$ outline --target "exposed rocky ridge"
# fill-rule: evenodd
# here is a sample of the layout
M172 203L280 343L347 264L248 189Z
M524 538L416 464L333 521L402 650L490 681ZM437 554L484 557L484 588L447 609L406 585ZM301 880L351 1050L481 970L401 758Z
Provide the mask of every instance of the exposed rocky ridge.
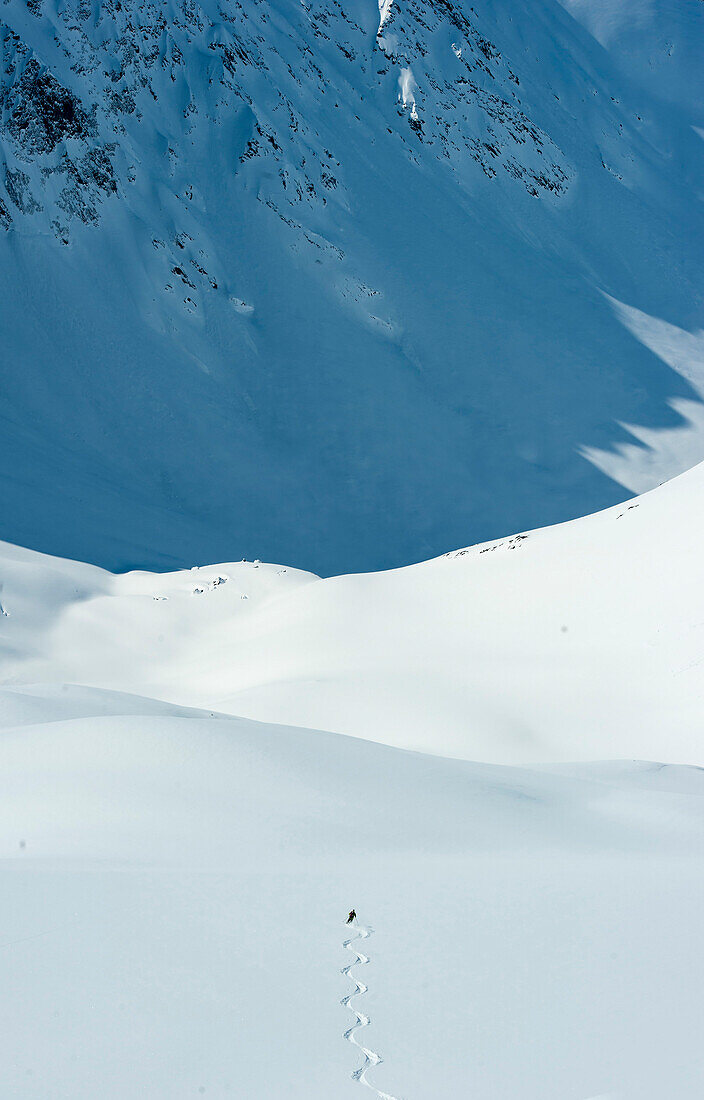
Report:
M3 67L0 101L5 169L6 208L27 217L43 215L61 242L68 240L72 219L95 225L105 198L135 186L141 143L153 141L155 121L170 123L163 159L163 181L173 176L175 164L188 158L189 139L198 118L215 127L231 112L242 112L245 141L232 165L233 175L251 160L267 161L273 170L267 188L257 196L287 222L296 224L314 247L321 245L306 222L305 206L326 205L331 194L345 205L344 151L328 149L335 137L312 127L295 101L334 94L344 110L370 86L387 88L388 121L416 160L439 159L462 187L467 185L468 157L490 178L502 171L523 184L531 195L565 192L571 172L566 159L545 131L520 108L519 80L496 46L483 37L459 6L444 0L410 0L388 4L374 37L335 0L290 11L284 23L276 5L262 2L201 5L191 2L163 4L130 2L70 3L55 11L39 1L28 7L19 0L6 0L2 33ZM453 79L438 79L432 55L450 43L456 62ZM207 95L193 78L191 57L206 54ZM35 42L29 17L45 28L50 18L53 32L50 48L46 36ZM53 74L58 55L67 74L66 85ZM276 46L280 37L293 52L287 58ZM32 181L21 167L23 163L38 166ZM192 200L192 191L179 196L184 204ZM316 47L328 42L328 54Z

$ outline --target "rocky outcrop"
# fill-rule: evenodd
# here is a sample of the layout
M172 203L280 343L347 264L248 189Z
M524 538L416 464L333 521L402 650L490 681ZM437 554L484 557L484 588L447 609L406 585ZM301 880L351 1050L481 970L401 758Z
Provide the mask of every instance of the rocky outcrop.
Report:
M274 172L259 199L306 233L306 217L295 209L326 205L331 191L344 203L344 157L329 148L330 135L322 135L301 106L316 97L338 100L382 94L387 100L389 134L395 130L418 162L436 161L464 187L478 169L489 180L502 175L524 186L533 197L562 194L569 185L571 169L550 136L520 105L519 79L496 45L483 35L464 7L448 0L404 0L386 4L377 34L373 36L335 0L302 8L299 16L279 13L274 3L215 5L182 0L169 19L160 5L129 0L105 0L95 8L80 1L48 12L38 3L29 9L36 20L29 29L24 0L9 0L5 7L2 40L4 61L0 85L0 136L5 154L7 199L23 217L42 216L63 241L73 221L97 225L103 202L134 183L132 164L141 146L169 133L164 160L165 181L188 148L187 136L196 123L211 128L240 108L250 112L253 125L237 161L268 160ZM269 32L285 18L289 20L283 40ZM116 168L117 149L123 152L122 180ZM315 41L331 46L327 51L311 49Z

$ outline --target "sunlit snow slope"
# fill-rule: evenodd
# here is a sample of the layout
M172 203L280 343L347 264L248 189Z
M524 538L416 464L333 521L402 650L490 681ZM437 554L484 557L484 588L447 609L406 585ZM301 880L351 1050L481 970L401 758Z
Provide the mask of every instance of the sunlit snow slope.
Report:
M704 1009L703 772L659 765L587 766L569 774L481 766L406 752L330 734L175 712L169 707L67 691L58 719L2 728L0 739L0 949L4 993L0 1018L4 1100L126 1100L250 1100L362 1100L373 1093L351 1078L363 1060L344 1039L351 1015L339 1002L350 990L344 920L351 905L375 930L364 971L365 1044L383 1056L368 1081L397 1100L529 1100L700 1100L704 1086L700 1030Z
M701 553L704 465L629 503L573 522L480 545L415 566L384 573L320 579L294 570L247 561L169 574L134 573L119 575L5 546L1 557L3 682L21 694L24 684L80 684L265 720L337 731L408 748L497 762L634 758L704 765L704 560ZM3 699L7 708L16 705L14 692Z
M704 457L701 285L703 110L696 61L702 54L702 5L694 0L628 4L607 0L479 0L473 5L445 0L335 0L110 2L6 0L1 9L0 134L0 534L9 541L112 568L177 566L256 555L325 573L403 565L481 539L582 514L658 484Z
M0 953L4 992L0 1025L3 1100L163 1100L265 1098L276 1100L350 1100L373 1095L410 1100L700 1100L704 1087L700 1023L704 1012L704 772L700 766L704 611L701 507L703 466L624 507L389 573L326 579L252 561L166 574L112 573L5 545L0 552ZM369 962L353 971L368 989L353 1002L368 1021L358 1040L383 1059L358 1080L364 1055L344 1038L351 1024L346 917L351 906L375 933L363 942ZM292 722L326 723L359 737L295 727ZM512 761L510 768L442 755ZM235 716L238 711L280 720L278 725Z

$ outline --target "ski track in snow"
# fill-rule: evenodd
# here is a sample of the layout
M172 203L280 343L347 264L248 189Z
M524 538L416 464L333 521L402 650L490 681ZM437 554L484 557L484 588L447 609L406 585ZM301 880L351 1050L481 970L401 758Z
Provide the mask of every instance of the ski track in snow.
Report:
M374 930L369 926L359 926L355 936L343 942L343 947L355 955L355 960L340 971L356 985L355 991L343 998L340 1003L349 1009L356 1016L356 1022L344 1034L345 1039L357 1047L364 1057L364 1061L361 1067L353 1072L352 1077L373 1092L379 1100L397 1100L397 1098L379 1090L366 1079L369 1069L380 1064L383 1060L379 1054L363 1045L358 1039L356 1033L369 1025L371 1019L352 1005L353 998L366 994L368 987L352 975L351 970L358 965L365 965L369 963L369 957L357 950L354 945L356 940L368 939Z

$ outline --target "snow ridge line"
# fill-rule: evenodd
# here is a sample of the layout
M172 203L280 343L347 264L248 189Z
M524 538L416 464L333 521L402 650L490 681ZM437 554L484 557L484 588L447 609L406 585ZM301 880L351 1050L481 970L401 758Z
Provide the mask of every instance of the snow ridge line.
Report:
M351 1004L353 999L366 993L369 987L351 974L352 969L358 965L365 965L369 963L369 957L359 951L353 946L356 940L368 939L374 931L370 926L359 925L355 936L343 942L342 946L356 956L354 961L342 969L341 973L349 977L356 987L352 993L344 997L340 1003L355 1015L357 1022L344 1032L345 1039L358 1048L365 1058L361 1067L353 1072L352 1078L374 1092L379 1100L398 1100L396 1098L375 1088L367 1079L367 1071L384 1061L378 1053L364 1046L357 1038L356 1033L369 1025L370 1019Z

